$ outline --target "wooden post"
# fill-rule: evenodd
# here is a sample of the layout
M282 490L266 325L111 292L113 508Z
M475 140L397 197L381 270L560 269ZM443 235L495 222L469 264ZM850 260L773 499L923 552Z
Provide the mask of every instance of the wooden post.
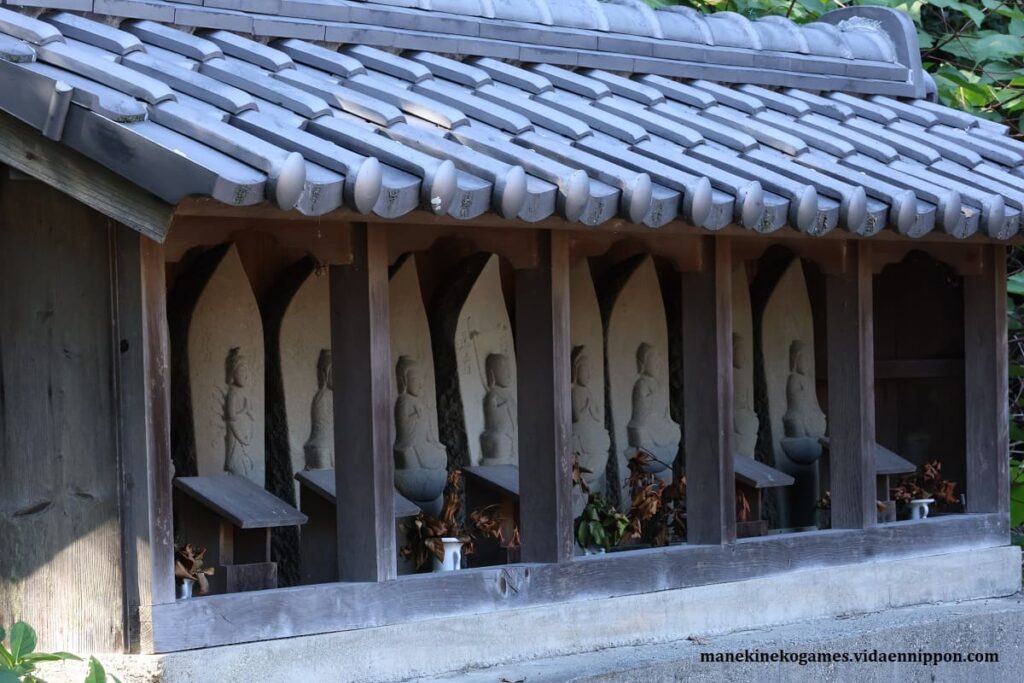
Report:
M718 236L701 238L702 266L700 272L682 273L683 418L686 462L688 544L724 544L736 540L733 415L732 316L732 267L731 244L728 238Z
M170 439L169 364L164 253L161 245L123 226L115 226L113 253L115 268L113 276L115 358L120 495L125 581L126 650L130 652L150 652L152 646L140 624L140 608L175 602Z
M571 418L569 291L569 234L563 231L538 231L540 261L535 269L516 270L515 287L516 342L517 358L521 536L522 542L521 560L525 562L563 562L573 557Z
M830 441L831 524L833 528L863 529L877 525L874 445L875 441L874 368L872 285L873 269L870 243L866 240L850 242L844 272L826 275L828 378L828 410Z
M394 520L394 474L390 375L390 350L387 240L384 227L353 224L351 233L353 258L351 265L330 265L330 310L334 392L336 485L337 497L339 581L381 581L395 578L397 574L396 535Z
M988 512L1006 514L1009 508L1009 452L1007 392L1008 388L1008 359L1006 317L1006 246L994 244L984 247L981 274L964 276L965 310L964 323L965 329L966 451L966 511L971 513Z

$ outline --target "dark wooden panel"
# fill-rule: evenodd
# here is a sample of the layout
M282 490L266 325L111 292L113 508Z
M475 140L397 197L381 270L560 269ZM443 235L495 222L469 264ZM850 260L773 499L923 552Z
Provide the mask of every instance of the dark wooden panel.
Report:
M307 522L306 517L293 507L268 492L245 477L233 474L222 474L213 476L181 477L174 479L174 486L202 505L214 511L240 529L257 529L299 525Z
M540 259L537 268L515 271L515 303L518 395L519 461L520 472L522 557L524 561L561 562L573 558L571 418L570 398L571 384L569 363L570 345L569 310L569 237L566 233L547 231L538 233Z
M864 530L831 530L739 540L736 544L704 546L682 545L583 558L573 562L509 566L410 576L392 581L372 583L338 583L240 595L215 596L153 607L151 615L158 653L269 639L362 628L441 617L513 609L577 600L597 599L763 577L802 569L934 555L945 550L964 550L999 546L1008 543L1008 521L1003 514L939 516L919 522L898 522Z
M397 576L396 533L394 522L394 474L390 372L388 261L386 227L354 224L352 228L353 259L351 265L330 266L330 309L334 391L336 487L337 495L339 578L346 581L382 581Z
M687 539L689 543L704 544L728 543L736 538L733 426L732 289L731 245L728 237L706 237L701 240L702 271L682 273L683 416L687 485Z
M948 377L963 377L964 365L963 359L912 359L880 360L875 363L875 379L910 379Z
M520 468L513 465L484 465L473 467L466 467L462 469L467 479L475 480L479 483L497 490L503 493L519 496L520 492Z
M966 502L968 512L1008 512L1009 457L1007 389L1008 373L1006 313L1006 246L992 245L984 250L982 274L964 277L966 425Z
M41 649L80 652L117 652L126 649L124 590L121 557L117 415L114 368L112 251L114 223L39 182L0 180L0 538L4 549L0 565L0 622L9 625L18 617L38 629Z
M831 522L833 528L866 528L877 524L874 445L875 425L872 272L870 245L867 241L859 241L848 250L848 265L844 272L826 275L829 432L830 436L830 485L832 505Z

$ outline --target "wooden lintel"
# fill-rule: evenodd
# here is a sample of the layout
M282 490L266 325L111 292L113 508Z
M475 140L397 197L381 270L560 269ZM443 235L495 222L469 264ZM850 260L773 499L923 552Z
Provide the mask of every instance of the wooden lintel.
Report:
M175 217L166 237L165 252L168 262L179 262L186 252L195 247L209 247L232 240L234 235L246 231L261 232L272 235L282 247L302 250L322 265L346 265L352 263L351 223L341 220L319 221L281 221L256 217L221 217L180 215Z
M755 261L770 247L774 245L784 246L801 258L816 263L825 274L840 274L844 272L848 262L847 255L853 240L828 239L786 234L781 232L766 236L751 236L748 230L744 236L733 240L733 254L736 261Z
M930 556L953 548L959 551L996 547L1008 544L1008 517L1000 514L938 516L917 522L896 522L865 530L829 530L746 539L726 545L685 545L614 553L590 559L562 563L510 565L400 578L392 582L334 583L280 590L205 597L152 607L147 614L154 636L154 652L161 653L412 622L441 617L519 609L548 604L614 597L764 577L805 569Z
M116 173L66 146L45 137L37 130L6 114L0 113L0 162L16 169L54 188L106 216L158 242L164 240L174 214L174 207L143 190Z
M572 233L571 242L571 257L574 262L584 258L600 256L612 251L616 253L616 261L623 260L641 253L663 257L679 272L700 272L704 267L701 240L712 236L705 231L703 235L653 232L629 233L618 233L588 230L577 230Z
M886 241L873 244L873 270L875 274L881 273L886 266L902 262L911 251L920 250L952 268L956 273L962 276L980 275L983 271L984 252L989 246L979 242L955 243L946 242L940 243L920 243L916 241Z
M455 225L424 225L401 223L375 224L388 233L389 263L394 264L404 253L429 250L439 239L454 238L469 241L480 251L494 253L504 258L516 269L531 269L539 266L538 241L541 230L501 230L463 222Z

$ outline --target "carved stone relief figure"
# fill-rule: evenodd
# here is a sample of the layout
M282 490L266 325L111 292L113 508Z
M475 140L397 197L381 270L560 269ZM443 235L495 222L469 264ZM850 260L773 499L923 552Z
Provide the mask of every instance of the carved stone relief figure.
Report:
M753 405L753 389L752 374L749 370L750 352L747 340L739 334L733 334L734 433L736 453L749 457L754 457L758 436L759 420Z
M310 411L311 421L310 435L303 447L305 459L305 470L333 468L335 463L334 454L333 380L332 371L332 357L330 349L322 349L318 356L316 370L318 388L313 398Z
M649 471L658 473L660 478L672 479L671 468L678 451L681 435L681 427L670 418L668 402L659 400L664 396L660 384L662 380L656 376L660 364L657 349L647 342L642 342L636 350L637 377L633 387L631 418L627 426L628 442L631 447L643 449L653 456L653 461L649 466Z
M394 410L396 433L394 452L396 466L395 483L399 492L429 514L436 516L440 514L443 500L443 493L447 477L447 451L433 431L429 405L423 398L424 384L418 361L408 356L401 356L396 365L397 397Z
M229 350L225 363L225 381L226 387L223 393L222 416L225 432L225 451L224 471L238 475L250 477L255 468L255 462L249 450L252 443L255 421L246 392L249 380L246 362L239 347L234 347Z
M484 429L480 437L482 458L481 464L492 465L517 464L515 445L516 420L517 414L516 398L513 390L510 364L507 355L492 352L486 357L485 364L486 392L483 403Z
M611 442L609 434L605 427L603 412L590 386L592 373L590 357L586 346L577 346L571 352L571 374L572 380L571 399L573 451L578 456L580 466L590 472L584 472L583 477L591 492L604 492L605 473Z
M814 388L808 375L808 359L805 345L800 339L792 340L790 348L790 372L787 382L786 392L787 410L783 417L784 432L786 437L812 437L819 438L825 435L826 427L826 418L818 404Z

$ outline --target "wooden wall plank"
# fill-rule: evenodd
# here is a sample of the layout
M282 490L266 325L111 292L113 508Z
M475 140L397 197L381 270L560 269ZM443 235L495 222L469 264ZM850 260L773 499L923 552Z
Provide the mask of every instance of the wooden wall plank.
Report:
M0 536L4 550L0 562L0 624L23 619L38 629L42 651L115 652L125 649L121 527L113 360L117 347L112 333L111 266L113 223L40 182L4 180L0 182Z
M874 446L875 442L874 349L871 244L860 240L848 250L848 263L843 272L826 275L829 432L830 436L830 485L832 506L831 521L833 528L868 528L877 523Z
M516 348L518 361L518 406L522 557L526 562L563 562L573 557L571 418L569 295L569 235L547 231L538 233L540 260L536 268L515 271Z
M693 544L721 544L736 540L733 423L732 292L731 243L727 237L704 237L702 241L702 271L682 274L683 414L687 485L687 542Z
M334 391L336 486L337 495L339 579L343 581L382 581L397 576L396 532L394 521L394 477L389 316L388 261L386 230L380 226L369 228L364 224L352 224L352 264L330 266L330 314Z
M238 595L219 595L153 607L151 617L159 653L416 621L430 618L522 608L576 600L596 599L764 577L809 568L927 556L954 549L960 551L1004 545L1009 526L1005 514L939 516L918 522L896 522L865 530L832 530L744 539L729 545L683 545L611 554L562 563L512 565L406 577L393 581L373 583L336 583Z
M124 227L115 229L114 333L117 347L115 358L118 405L118 449L121 484L120 498L124 554L127 649L132 652L146 651L151 645L148 635L140 631L139 606L173 602L175 598L173 571L173 540L169 414L169 355L163 249L159 244Z
M964 276L966 428L966 507L968 512L991 512L1007 514L1009 505L1009 453L1007 392L1008 388L1008 360L1006 314L1006 246L990 245L984 251L981 275Z

